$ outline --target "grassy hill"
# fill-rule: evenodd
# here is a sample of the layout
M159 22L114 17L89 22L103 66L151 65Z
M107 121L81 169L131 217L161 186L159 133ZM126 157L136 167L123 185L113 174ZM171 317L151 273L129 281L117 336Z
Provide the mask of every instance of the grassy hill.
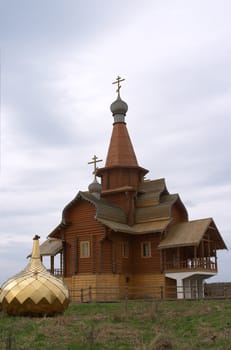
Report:
M98 349L145 350L160 350L164 349L185 350L214 349L231 350L231 300L205 300L201 301L140 302L93 304L71 304L63 316L59 316L52 318L35 318L9 317L0 312L0 350L7 350L77 350Z

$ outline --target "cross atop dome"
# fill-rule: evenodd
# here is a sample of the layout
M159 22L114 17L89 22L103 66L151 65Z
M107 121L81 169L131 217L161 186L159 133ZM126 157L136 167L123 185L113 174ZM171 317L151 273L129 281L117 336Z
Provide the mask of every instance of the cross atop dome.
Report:
M90 164L94 164L94 172L93 170L94 177L95 181L96 179L96 174L97 166L96 165L97 163L102 161L102 158L101 160L99 159L98 158L95 154L92 159L93 160L87 163Z
M118 76L116 79L112 84L117 84L117 88L116 92L118 93L117 99L112 103L110 108L114 118L114 122L117 123L124 123L125 121L125 117L128 110L128 106L127 103L122 100L120 96L120 91L121 87L120 83L125 80L125 79Z
M96 178L96 173L98 168L96 167L97 163L102 161L102 159L98 159L98 158L95 154L92 159L93 160L87 163L89 164L93 164L94 166L94 172L93 170L94 179L93 181L88 187L89 192L97 198L99 199L100 198L101 188L101 184L99 183L98 182Z
M119 84L123 81L125 81L125 79L120 77L119 75L116 79L117 80L112 83L113 84L117 84L117 88L116 92L117 92L119 96L120 93L121 85Z

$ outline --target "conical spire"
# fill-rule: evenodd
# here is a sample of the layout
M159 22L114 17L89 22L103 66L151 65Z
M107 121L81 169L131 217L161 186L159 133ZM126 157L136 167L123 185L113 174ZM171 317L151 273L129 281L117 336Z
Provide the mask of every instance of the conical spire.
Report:
M114 118L113 130L112 133L105 166L107 167L116 166L122 166L131 167L138 166L136 157L127 129L125 121L125 117L128 110L128 104L122 100L120 96L120 91L121 87L120 83L126 79L122 79L118 76L116 80L113 84L118 84L117 91L118 95L116 100L111 104L110 108Z
M113 128L105 164L104 168L97 169L96 175L101 177L102 189L101 196L113 196L113 201L120 203L124 208L124 204L121 204L124 200L120 200L118 193L126 197L128 192L136 193L140 184L143 180L144 175L148 172L146 169L139 167L135 153L125 122L125 118L128 108L127 103L121 99L120 92L121 87L120 83L125 80L118 77L113 84L117 84L117 99L111 104L111 110L114 119Z
M130 137L125 123L118 122L114 124L107 156L106 158L106 162L105 166L108 167L114 166L131 167L137 167L138 163L136 157Z

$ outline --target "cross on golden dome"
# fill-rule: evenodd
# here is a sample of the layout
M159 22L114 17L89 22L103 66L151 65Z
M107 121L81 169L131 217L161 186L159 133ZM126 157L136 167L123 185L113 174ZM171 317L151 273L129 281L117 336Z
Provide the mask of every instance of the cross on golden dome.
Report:
M119 94L121 87L120 83L126 79L120 77L119 75L116 79L116 81L111 84L117 84L117 88L116 92Z

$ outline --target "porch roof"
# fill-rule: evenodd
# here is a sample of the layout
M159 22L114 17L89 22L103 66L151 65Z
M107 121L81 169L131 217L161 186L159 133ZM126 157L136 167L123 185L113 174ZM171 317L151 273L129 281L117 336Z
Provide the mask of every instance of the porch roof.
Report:
M62 240L60 239L52 238L48 238L47 240L43 242L40 246L40 255L43 256L54 256L59 253L62 249Z
M212 233L213 239L217 244L217 249L227 249L227 248L219 232L214 223L212 218L203 219L185 222L179 223L172 226L169 230L166 237L161 241L158 247L160 249L164 249L185 246L198 246L206 232L210 229Z

